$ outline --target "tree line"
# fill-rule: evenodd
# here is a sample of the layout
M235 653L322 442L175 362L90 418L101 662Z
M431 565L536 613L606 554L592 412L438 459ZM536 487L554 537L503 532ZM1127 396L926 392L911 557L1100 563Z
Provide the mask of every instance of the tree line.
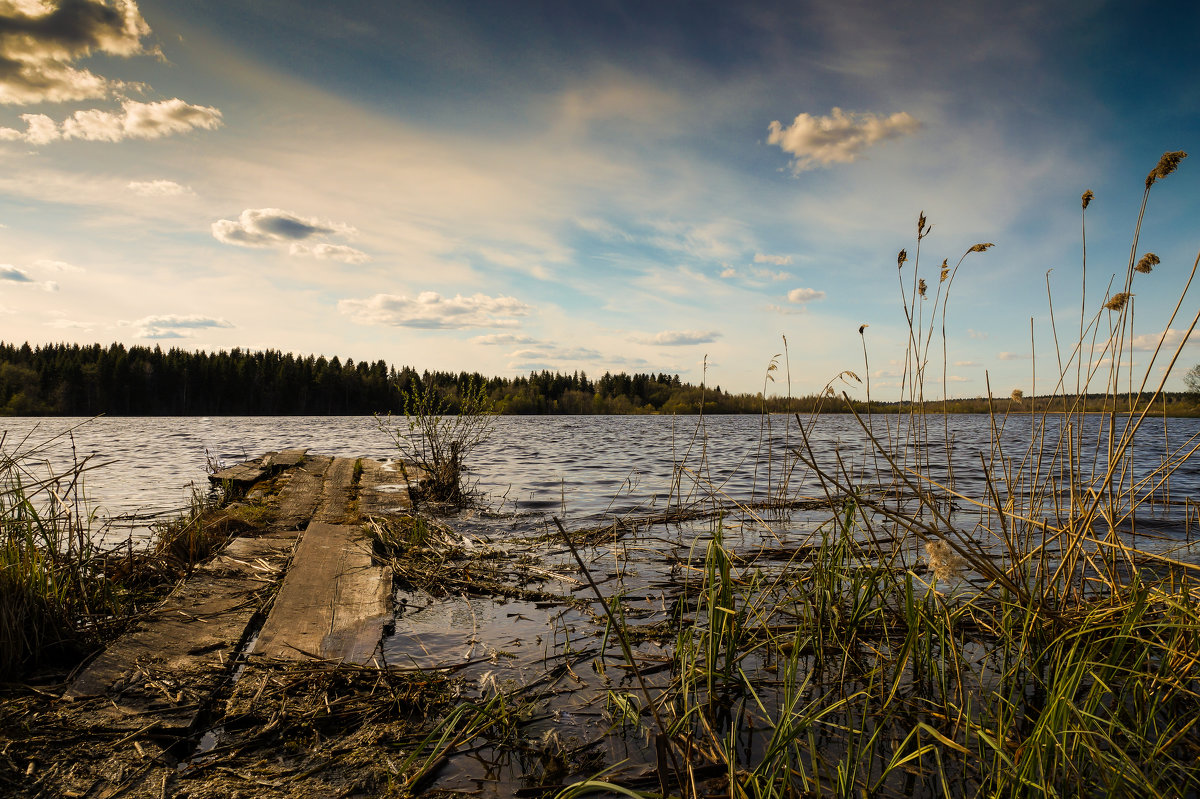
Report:
M36 346L0 342L0 415L137 415L360 415L403 411L405 394L414 387L432 386L446 399L452 412L468 387L482 384L496 412L511 414L581 414L698 413L740 413L788 409L775 398L723 392L720 387L700 387L682 381L678 375L608 373L594 380L585 373L531 372L528 376L488 377L476 372L417 371L409 366L397 368L381 360L373 362L238 349L209 352L147 346L55 344Z
M717 387L698 386L682 381L678 375L609 373L593 380L585 373L531 372L528 376L487 377L477 372L422 371L375 362L237 349L209 352L147 346L52 344L34 347L0 342L0 416L62 415L66 416L313 415L364 415L374 413L403 413L405 395L412 389L432 386L446 401L452 413L470 386L483 385L495 411L506 414L575 414L700 413L734 413L847 411L845 401L826 396L766 397L759 393L728 393ZM944 408L951 413L1056 411L1062 399L1026 398L1023 406L1006 399L951 399ZM1178 393L1159 399L1168 415L1200 415L1196 394ZM871 402L871 412L906 413L912 409L906 403ZM1088 410L1106 410L1104 399L1100 396L1088 399ZM931 401L924 406L928 413L942 413L942 401ZM866 402L853 402L856 412L867 412Z

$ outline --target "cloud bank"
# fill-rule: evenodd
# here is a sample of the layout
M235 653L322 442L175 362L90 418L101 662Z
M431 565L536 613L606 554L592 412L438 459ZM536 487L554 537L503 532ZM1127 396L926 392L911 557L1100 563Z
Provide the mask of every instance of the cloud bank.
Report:
M449 299L433 291L426 291L413 298L401 295L378 294L366 299L349 299L338 302L338 310L360 324L384 325L425 329L461 329L495 327L503 328L519 326L519 317L527 316L532 308L513 297L492 297L479 293L466 297L459 295Z
M793 157L791 165L795 173L839 163L850 163L857 159L865 149L880 142L914 133L921 127L920 123L907 112L898 112L886 117L872 113L846 112L835 106L829 116L813 116L806 113L799 114L787 128L778 121L771 121L767 143L778 146Z
M98 53L125 57L147 53L140 40L151 32L133 0L64 0L56 4L22 0L0 1L0 104L25 104L73 101L103 97L125 85L72 65L76 60Z
M214 107L193 105L176 98L169 100L147 103L130 100L122 100L122 111L116 112L93 109L77 111L60 123L43 114L22 114L21 118L27 126L23 132L13 128L0 128L0 140L23 141L33 145L43 145L51 142L76 139L89 141L118 142L129 139L150 140L200 129L214 130L222 125L222 113Z

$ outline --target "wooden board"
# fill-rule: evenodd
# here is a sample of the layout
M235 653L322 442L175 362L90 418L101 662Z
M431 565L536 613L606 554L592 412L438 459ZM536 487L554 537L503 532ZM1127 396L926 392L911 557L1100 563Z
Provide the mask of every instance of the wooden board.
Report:
M351 495L355 459L345 458L335 458L325 473L320 504L314 516L314 520L334 524L342 523L347 520Z
M274 526L277 531L274 535L281 535L288 531L294 535L295 531L303 529L314 515L321 501L325 474L333 459L325 456L314 456L307 459L304 464L292 468L287 476L288 481L278 493Z
M390 616L391 580L386 578L384 568L373 563L369 542L360 527L314 521L303 534L290 567L254 647L253 654L265 657L298 660L314 657L360 663L368 663L380 640L384 623Z
M298 465L305 459L308 448L295 448L269 454L263 457L263 465L269 468L276 469L285 469Z
M363 470L359 485L358 508L360 515L365 516L389 513L402 513L410 511L412 506L408 484L405 479L405 473L391 464L387 467L378 461L363 459ZM410 465L405 470L414 487L423 472Z
M211 482L229 482L240 485L248 486L264 478L268 473L268 469L264 468L260 462L251 461L226 468L208 476Z
M68 699L107 695L115 711L122 714L153 714L163 730L185 730L191 726L203 705L228 674L230 663L243 644L250 622L266 601L272 584L284 570L292 542L254 538L235 538L218 556L198 568L170 594L166 601L132 630L111 645L76 677L63 696Z

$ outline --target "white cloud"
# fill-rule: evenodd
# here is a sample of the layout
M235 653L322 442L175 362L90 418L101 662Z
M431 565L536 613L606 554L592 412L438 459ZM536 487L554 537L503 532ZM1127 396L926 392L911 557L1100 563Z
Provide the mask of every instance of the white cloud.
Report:
M137 337L156 339L189 338L194 330L218 328L233 328L233 324L220 318L191 314L186 315L167 314L147 316L132 322L118 322L122 326L132 326L137 328Z
M962 361L956 361L952 364L956 367L975 367L980 365L977 362L968 360Z
M971 329L968 329L967 331L969 338L973 339L982 340L987 339L990 334L986 332L982 332Z
M59 284L53 281L45 281L39 282L29 275L26 271L7 264L0 264L0 281L11 282L32 287L36 287L48 292L55 292L59 290Z
M213 237L223 243L242 247L265 248L290 246L293 254L311 255L315 257L333 257L339 245L324 245L336 249L334 253L318 254L314 251L321 244L296 247L298 243L328 235L352 235L356 232L354 228L344 224L299 216L292 212L276 208L245 209L236 220L223 219L213 223L211 227ZM347 247L345 249L366 258L365 254Z
M682 346L714 342L721 334L715 331L679 330L666 330L651 336L636 336L632 339L640 343L663 346Z
M319 243L311 245L301 242L295 242L289 246L289 254L296 255L310 256L319 259L335 260L351 264L359 264L369 262L372 258L366 253L346 245Z
M35 281L26 273L22 270L7 264L0 264L0 280L23 283L31 283Z
M536 341L534 338L526 335L507 333L493 333L473 337L470 342L483 345L503 345L532 343Z
M1001 351L997 356L998 360L1007 361L1023 360L1031 358L1028 354L1013 353L1006 351Z
M222 114L217 108L189 104L177 98L147 103L130 100L122 100L122 111L116 112L95 109L79 110L59 124L45 114L24 114L20 117L27 125L26 131L21 132L11 128L0 128L0 139L21 140L34 145L43 145L54 141L77 139L91 141L118 142L128 139L150 140L200 129L214 130L222 125Z
M72 66L73 61L97 53L127 57L148 52L140 40L151 32L133 0L75 0L57 3L8 0L0 8L0 104L23 104L70 101L102 97L126 84L108 80L89 71Z
M807 288L797 288L788 292L787 298L789 302L801 304L816 300L824 299L826 295L824 291Z
M1154 351L1162 340L1162 350L1169 352L1173 352L1183 340L1184 331L1176 329L1168 329L1162 333L1137 335L1133 337L1132 343L1134 350L1147 351ZM1200 344L1200 337L1194 336L1188 338L1186 346L1192 347Z
M719 276L722 278L731 278L737 276L737 270L732 267L725 267L721 272Z
M127 188L137 195L147 197L165 197L178 196L192 193L191 189L173 181L162 179L147 181L132 181L127 184Z
M513 297L492 297L479 293L466 297L459 295L448 299L435 292L426 291L413 298L400 295L378 294L366 299L349 299L338 302L339 310L361 324L376 324L427 329L463 329L479 327L515 327L519 325L518 317L528 316L531 308Z
M47 326L58 329L70 329L91 330L95 324L72 320L60 317L51 320L45 323Z
M846 112L835 106L830 115L821 117L800 113L787 128L778 121L771 121L767 143L779 146L783 151L793 156L792 167L795 172L827 166L833 163L850 163L857 159L866 148L882 141L913 133L920 128L920 123L907 112L898 112L886 117L872 113Z
M538 343L535 347L516 350L508 354L509 358L524 359L554 359L575 361L582 360L592 361L603 360L604 356L598 351L583 347L562 347L550 344Z
M754 260L755 263L769 263L778 266L786 266L792 264L792 257L789 255L774 255L755 253Z

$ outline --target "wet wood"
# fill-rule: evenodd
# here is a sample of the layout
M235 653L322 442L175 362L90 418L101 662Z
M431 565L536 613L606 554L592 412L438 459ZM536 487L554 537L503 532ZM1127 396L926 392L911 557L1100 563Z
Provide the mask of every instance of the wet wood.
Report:
M359 484L358 501L359 514L365 516L412 512L412 504L410 494L410 485L415 488L422 474L418 468L409 464L402 469L398 462L391 462L387 465L374 460L362 460L363 468Z
M294 533L308 524L321 501L325 474L333 459L325 456L314 456L308 458L304 463L290 470L287 482L280 491L277 497L275 507L276 516L275 527L277 531Z
M268 453L263 459L263 465L268 468L273 469L282 469L292 467L301 463L305 459L308 448L297 448L284 450L277 453Z
M321 498L314 520L332 524L338 524L347 521L352 490L355 459L343 458L335 458L325 472Z
M226 482L241 486L247 486L251 485L267 476L269 470L259 462L251 461L226 468L209 475L210 481L219 483Z
M264 607L271 586L285 569L292 542L255 538L242 538L233 540L221 554L201 566L133 630L117 640L76 677L63 696L69 699L107 695L115 712L124 715L153 714L164 730L183 730L190 727L207 699L226 677L232 659L240 651L252 618Z
M390 615L390 580L385 579L385 568L374 564L368 540L360 527L314 521L303 534L294 558L254 648L253 655L292 660L313 658L336 659L358 663L368 662L379 643L384 622Z

